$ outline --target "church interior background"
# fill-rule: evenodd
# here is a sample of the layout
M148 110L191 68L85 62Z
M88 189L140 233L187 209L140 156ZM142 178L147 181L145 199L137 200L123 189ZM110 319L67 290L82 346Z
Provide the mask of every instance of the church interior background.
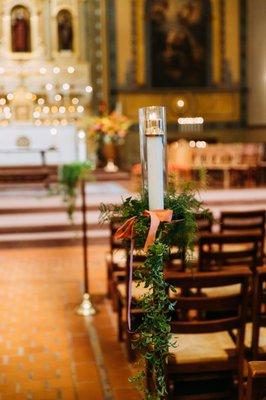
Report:
M115 250L114 229L113 224L99 223L101 203L121 204L121 197L135 196L141 182L138 108L152 106L165 106L167 111L167 153L169 174L175 174L176 182L195 182L198 197L213 215L213 232L219 232L222 212L261 212L264 216L264 236L265 232L266 190L266 27L265 23L266 3L262 0L0 0L0 317L0 400L126 400L137 400L142 398L127 379L139 368L132 361L125 329L125 308L118 314L118 287L125 282L127 258ZM58 188L62 166L88 162L92 169L90 177L77 193L73 221L69 220L64 197ZM86 290L97 313L91 317L76 315L75 310ZM122 303L127 301L124 288ZM235 395L221 399L238 399ZM258 400L245 397L238 400ZM179 397L186 400L198 397ZM84 268L86 281L84 290Z
M175 2L169 9L162 2L128 1L123 2L79 1L62 1L2 2L1 7L1 115L1 137L8 147L16 147L19 137L20 126L27 126L27 137L31 147L52 147L61 141L62 134L73 126L81 132L78 137L74 132L70 147L79 147L82 155L83 126L87 127L85 116L95 114L103 101L110 111L118 105L126 116L134 122L126 141L125 148L137 150L120 159L122 166L128 169L138 160L137 121L137 110L139 106L152 103L156 105L162 103L162 95L168 110L169 137L171 141L184 137L188 139L207 139L211 142L251 142L263 142L264 133L262 127L264 123L264 85L257 82L264 82L263 57L259 50L260 32L254 21L258 16L253 6L245 15L247 5L236 0L229 1L203 1L189 16L189 3ZM52 161L67 161L76 156L69 150L65 156L51 152L46 156ZM202 118L203 123L197 124L197 120L182 120L182 118ZM11 161L1 153L2 165ZM178 13L178 29L172 27L176 17ZM31 155L32 162L36 162L37 155ZM159 69L163 62L165 74ZM182 63L176 60L182 54ZM36 132L47 132L39 136ZM180 134L185 128L186 134Z

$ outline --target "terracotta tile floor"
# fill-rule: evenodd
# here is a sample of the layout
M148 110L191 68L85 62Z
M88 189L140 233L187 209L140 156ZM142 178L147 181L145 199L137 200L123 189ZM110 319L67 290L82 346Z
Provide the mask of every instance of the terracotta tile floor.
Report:
M74 400L132 400L139 399L139 395L133 390L127 379L132 373L131 367L126 361L123 346L116 341L115 316L112 312L108 301L104 298L105 284L104 256L107 249L103 245L90 248L89 256L91 268L90 272L91 292L94 297L99 313L91 320L74 315L75 304L80 303L82 290L82 261L80 248L55 248L2 250L0 254L0 274L1 280L0 307L0 400ZM95 352L95 347L90 340L95 333L100 353Z

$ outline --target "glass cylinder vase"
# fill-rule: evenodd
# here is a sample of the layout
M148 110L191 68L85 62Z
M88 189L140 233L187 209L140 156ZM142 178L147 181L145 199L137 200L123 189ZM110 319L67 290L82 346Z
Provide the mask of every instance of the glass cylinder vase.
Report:
M164 209L164 193L167 187L167 156L166 152L167 146L166 119L166 112L165 107L153 106L152 106L139 109L139 122L140 144L140 153L142 173L142 185L143 191L148 191L149 205L149 210Z

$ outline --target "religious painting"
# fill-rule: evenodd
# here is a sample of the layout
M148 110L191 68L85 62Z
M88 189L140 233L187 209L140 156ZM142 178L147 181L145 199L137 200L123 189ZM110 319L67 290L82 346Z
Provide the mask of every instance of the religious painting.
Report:
M199 87L206 86L208 83L210 44L210 0L151 0L147 2L147 21L148 19L147 33L150 49L148 62L150 75L151 75L150 82L153 87Z
M30 12L26 7L18 5L13 8L11 12L11 29L12 51L15 52L31 52L31 43L30 20Z
M58 39L58 50L61 51L67 50L69 51L73 50L73 34L72 17L71 13L67 10L62 10L58 13L57 17Z

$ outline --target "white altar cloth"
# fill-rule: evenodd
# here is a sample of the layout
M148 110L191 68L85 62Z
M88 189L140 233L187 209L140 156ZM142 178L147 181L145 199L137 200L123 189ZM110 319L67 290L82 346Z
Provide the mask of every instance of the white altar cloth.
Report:
M46 164L60 164L73 162L79 158L79 140L74 126L70 125L53 128L45 126L37 127L33 125L11 125L6 127L0 127L0 166L33 165L42 165L41 149L45 151L45 158ZM30 144L29 148L22 151L16 151L17 147L17 140L22 137L25 137L29 140ZM52 147L56 147L56 151L48 151L46 150Z

